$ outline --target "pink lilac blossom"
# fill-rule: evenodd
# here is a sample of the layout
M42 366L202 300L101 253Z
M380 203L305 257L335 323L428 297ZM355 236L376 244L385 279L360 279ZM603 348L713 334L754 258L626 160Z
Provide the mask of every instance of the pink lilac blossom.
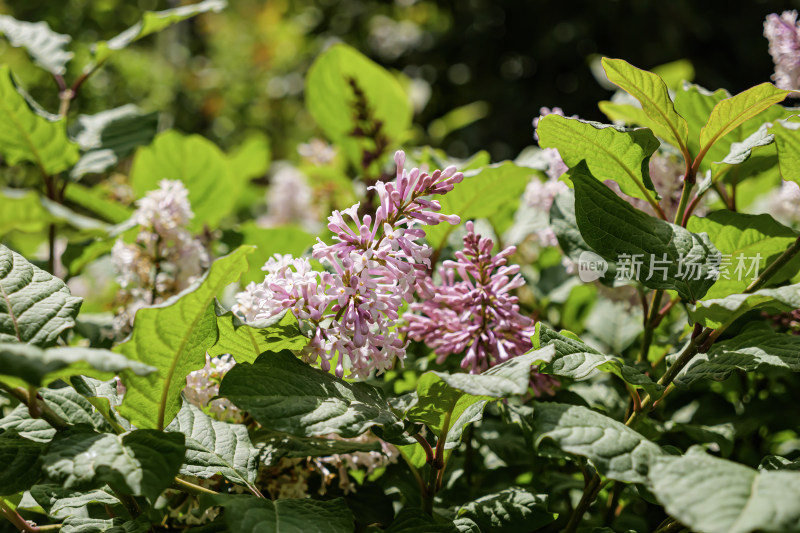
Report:
M149 192L137 202L137 208L131 220L140 227L134 243L127 243L120 239L113 246L111 256L121 290L118 298L122 305L117 315L115 324L118 332L123 333L132 325L135 312L140 308L159 303L183 290L200 277L208 267L210 259L207 250L201 241L193 236L187 227L193 216L188 197L188 191L181 181L161 180L159 189Z
M556 148L542 148L542 156L546 165L546 171L547 179L543 181L536 177L530 181L523 195L523 200L527 205L544 214L548 214L555 196L568 188L566 184L558 180L568 169ZM541 246L557 246L557 240L555 234L551 228L548 226L536 231L536 237ZM538 142L538 135L536 131L540 119L544 116L554 114L565 116L563 110L557 107L553 108L541 107L540 116L533 119L534 137ZM576 114L571 118L578 118Z
M372 371L382 372L404 358L406 345L395 332L398 312L404 301L410 300L430 267L431 248L419 241L426 235L417 225L458 224L461 220L455 215L441 214L439 201L424 197L446 194L464 178L453 166L429 174L418 169L405 170L405 153L399 150L395 156L397 179L390 183L379 182L374 186L380 203L374 215L358 215L359 203L343 211L334 211L327 226L335 235L333 245L319 239L313 250L313 257L330 267L331 271L319 272L312 270L307 260L278 255L263 267L268 273L263 283L250 285L238 296L234 312L248 322L267 319L287 309L313 329L313 335L302 355L308 363L320 361L321 368L328 371L334 361L336 374L341 377L346 370L353 376L366 377Z
M785 11L779 16L775 13L768 15L764 23L764 35L769 41L769 52L772 57L775 67L775 71L772 78L778 88L789 90L800 90L800 27L797 23L798 11Z
M517 297L512 294L513 290L525 285L518 265L508 265L508 257L516 252L516 248L512 246L492 255L493 241L475 233L474 225L471 221L466 224L468 234L463 238L464 248L456 253L456 261L445 261L439 271L441 282L435 285L430 277L426 281L432 295L423 302L411 304L404 318L408 324L404 327L411 339L425 342L438 355L437 362L441 363L452 354L465 354L460 366L475 374L529 351L532 347L531 338L534 333L534 321L520 313ZM537 376L533 382L537 394L551 390L554 380L546 376Z
M274 165L276 169L271 178L269 189L266 196L267 211L266 215L258 219L258 224L263 227L276 227L296 223L310 231L316 232L320 225L316 210L313 204L313 190L308 184L306 176L298 169L289 163L279 162Z

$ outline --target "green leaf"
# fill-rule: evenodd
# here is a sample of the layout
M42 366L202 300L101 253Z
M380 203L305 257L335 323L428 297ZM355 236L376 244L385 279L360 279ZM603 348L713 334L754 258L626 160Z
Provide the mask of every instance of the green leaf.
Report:
M177 475L184 457L184 435L176 433L166 433L155 430L137 430L123 436L106 433L101 434L78 429L58 433L43 458L44 470L48 477L68 489L89 490L100 487L106 483L116 491L136 496L145 496L153 503L161 493L171 485L173 478Z
M71 516L80 516L80 512L90 504L108 505L119 505L119 500L111 493L106 490L94 490L87 492L75 491L51 484L32 486L30 492L35 501L44 509L48 516L61 519Z
M42 204L39 195L36 191L24 189L0 189L0 204L2 208L0 212L0 237L14 231L26 233L43 233L48 227L52 217Z
M252 488L256 480L258 450L251 444L246 425L234 424L218 421L211 418L189 402L184 402L181 410L165 431L185 434L186 440L186 456L180 470L181 474L207 479L221 474L229 481Z
M755 371L763 367L780 368L795 372L800 371L800 337L794 335L778 333L768 330L757 330L742 333L729 340L713 345L709 353L695 355L690 365L675 380L677 384L688 385L702 379L725 380L734 370Z
M779 165L781 175L784 180L791 181L800 184L800 121L786 119L788 120L778 120L777 123L770 128L770 133L774 134L777 148Z
M558 515L547 511L548 496L544 494L533 494L516 486L490 495L484 496L476 500L461 506L456 513L458 517L468 518L474 521L482 531L507 532L531 531L540 529L554 521Z
M54 380L80 374L107 379L122 371L129 372L137 376L145 376L157 370L153 367L127 358L119 354L103 349L76 347L59 347L43 349L36 346L17 343L0 343L0 377L18 378L34 386L40 386Z
M439 436L445 431L449 448L456 446L466 425L479 419L487 401L523 395L529 390L531 366L538 361L552 357L554 350L551 346L510 359L480 374L457 373L453 374L432 371L424 373L417 383L417 403L408 412L406 416L410 420L425 424Z
M768 470L774 471L775 470L791 470L793 471L800 470L800 460L790 460L784 457L774 455L770 455L763 458L758 468L759 471Z
M768 128L769 124L763 124L760 128L754 132L741 142L735 142L731 143L730 151L726 157L720 162L726 164L740 164L747 160L751 155L753 149L760 147L766 146L774 142L774 135L768 132Z
M637 210L592 176L582 164L569 171L568 175L575 187L575 209L577 224L586 243L605 259L617 262L619 275L621 267L619 258L627 256L629 278L637 279L645 286L653 289L674 290L685 300L694 301L702 297L714 283L714 279L707 279L710 268L720 255L706 235L697 235L680 226L657 219ZM634 258L641 262L641 269L632 268ZM686 268L689 264L695 265L696 273Z
M747 294L735 294L716 299L702 300L687 308L691 321L698 322L702 325L715 328L726 322L730 323L740 316L751 310L759 310L771 312L782 312L791 311L800 308L800 284L795 284L772 289L763 289Z
M695 70L693 64L688 60L684 59L680 59L656 66L652 68L652 72L662 78L662 79L669 89L676 89L684 82L693 80L695 75Z
M783 101L790 91L779 89L769 83L763 83L734 96L720 101L714 106L707 123L700 131L700 154L705 154L715 142L734 130L746 121L755 117L773 105Z
M537 130L540 146L557 148L562 159L568 167L573 167L581 161L585 160L590 172L601 180L612 180L618 183L622 192L630 196L642 199L654 205L657 194L649 176L648 161L661 144L649 129L640 129L629 131L608 125L563 117L555 114L551 114L540 119Z
M585 252L594 253L582 236L578 227L575 212L575 196L572 188L561 192L554 198L550 213L550 225L556 235L559 245L564 253L575 263L580 265L582 261L582 256ZM599 279L605 284L613 284L617 269L615 261L606 261L608 265L606 272Z
M585 331L601 344L602 349L611 353L623 353L638 337L644 329L641 309L637 307L631 308L627 302L615 301L608 298L599 298L592 307L584 323Z
M796 503L800 495L800 473L788 471L758 471L743 465L710 456L698 448L692 448L686 455L678 457L666 456L659 459L650 469L650 488L668 513L688 528L705 533L748 533L756 531L773 532L800 531L800 508Z
M60 389L38 389L38 394L49 408L60 418L70 425L83 424L104 432L110 428L100 413L95 413L90 402L68 386ZM56 431L46 420L31 417L29 410L24 404L20 404L4 418L0 420L0 428L17 432L22 437L38 442L47 443L55 436Z
M584 407L557 403L540 403L535 407L533 415L534 435L534 442L541 450L545 440L550 441L565 452L587 458L601 474L612 480L634 483L646 483L648 468L655 458L664 454L658 445L648 440L640 434L622 423Z
M45 116L32 109L29 103L19 90L8 65L1 65L0 70L0 123L5 124L0 130L0 152L10 166L25 161L34 163L44 174L53 175L69 168L78 160L78 147L67 138L64 120Z
M326 372L312 367L300 361L290 351L284 350L276 353L266 351L252 364L238 364L225 375L220 386L219 396L228 399L238 407L247 412L265 428L301 436L316 436L334 433L346 437L356 437L376 425L392 431L402 430L402 423L392 412L382 393L377 389L363 382L349 383Z
M603 58L602 63L609 80L633 96L641 103L643 111L652 122L649 126L658 125L653 130L655 134L682 150L687 146L688 134L688 127L685 119L678 114L669 95L667 87L663 80L656 74L636 68L623 60Z
M686 228L695 233L706 232L716 248L725 256L730 256L729 267L724 271L720 268L720 277L706 294L706 298L720 298L728 295L742 292L757 276L756 272L752 278L746 278L744 274L754 261L749 260L760 255L757 272L761 272L797 239L797 234L791 229L779 223L767 214L755 215L720 210L710 213L704 217L692 217ZM781 283L794 275L800 267L800 257L795 257L770 280L771 283ZM741 256L745 267L736 275Z
M446 522L436 519L419 508L411 507L407 504L400 511L391 525L386 531L386 533L480 533L482 529L479 529L477 524L468 518L458 518L452 522Z
M93 48L95 62L99 64L103 62L116 51L124 48L132 43L177 23L202 13L211 12L219 12L227 6L226 0L205 0L195 4L182 6L177 8L160 11L147 11L143 13L141 21L129 28L110 40L98 42Z
M290 225L273 228L260 228L251 220L240 225L239 231L243 237L243 244L256 246L251 261L252 268L242 278L243 283L257 282L263 282L266 274L260 269L268 260L276 254L288 254L296 257L300 256L314 245L316 241L316 236L311 234L299 227Z
M122 428L126 430L130 430L130 423L117 415L117 408L122 404L123 396L119 394L117 387L117 380L103 381L84 376L74 376L70 378L70 382L77 393L86 398L96 410L106 418L114 421Z
M188 198L195 216L189 226L194 230L200 231L204 225L213 228L226 216L230 213L236 203L236 194L231 194L231 186L238 182L231 172L232 167L224 153L212 142L198 135L186 135L171 130L158 134L151 145L137 150L130 173L130 182L137 197L142 197L147 192L158 188L160 180L181 180L189 191Z
M275 501L246 496L228 497L215 496L215 500L225 508L225 519L231 533L353 533L355 527L352 516L343 498L338 498L326 501L310 499L280 499Z
M617 376L625 382L635 387L644 389L648 394L655 395L663 390L662 386L654 382L646 375L637 369L626 364L623 359L603 354L592 348L576 338L559 333L538 321L533 339L534 348L539 349L551 345L554 349L548 357L542 357L538 368L538 372L579 380L589 379L599 371L611 373Z
M10 432L0 433L0 464L4 466L0 471L0 496L12 495L30 488L41 476L40 457L44 452L47 445L27 439Z
M359 452L381 452L381 445L377 442L357 442L348 440L312 437L302 437L268 430L255 433L254 438L259 447L262 464L269 465L276 464L282 458L300 458L326 456L341 454L349 454Z
M71 40L70 36L53 32L47 23L43 21L34 23L17 20L7 15L0 15L0 34L4 35L13 47L24 47L37 65L55 75L62 75L66 73L66 65L75 54L64 50Z
M73 139L86 151L71 172L72 179L78 179L87 173L101 173L132 153L137 147L150 144L158 131L158 112L142 113L135 105L130 104L102 112L93 115L78 115Z
M241 247L230 254L215 261L206 275L197 283L180 294L158 306L140 309L136 314L131 336L114 350L131 359L156 366L158 371L146 377L135 376L128 372L123 373L122 380L127 389L125 400L119 411L136 426L142 428L163 428L173 419L180 409L180 393L185 386L185 378L191 371L204 367L206 351L216 343L218 334L214 304L215 296L232 283L248 268L246 256L251 252L252 247Z
M61 333L75 325L75 320L82 302L81 298L73 297L64 282L30 263L20 255L0 244L0 342L23 342L45 347L53 344Z
M351 135L357 125L354 119L357 111L354 105L356 98L350 80L354 80L364 95L373 117L382 123L382 132L388 139L390 149L398 144L406 135L411 125L413 111L408 97L403 88L394 76L356 50L344 44L335 44L320 55L311 66L306 77L305 93L307 109L330 140L341 147L355 167L361 168L364 141Z
M691 154L694 156L700 152L700 130L705 126L714 107L721 101L731 96L729 92L721 88L712 92L698 85L686 83L676 90L674 104L676 111L687 121L689 134L688 139L688 146ZM720 144L712 146L704 160L704 165L700 168L707 168L710 161L720 161L725 157L726 153L724 145Z
M468 173L469 175L451 191L438 199L441 205L441 212L445 214L457 214L464 221L491 217L497 213L504 212L517 202L536 171L507 161L502 163L485 167L477 171ZM445 222L435 226L425 227L426 239L437 248L441 248L455 227Z
M59 532L62 533L104 533L113 528L115 524L124 522L122 519L101 519L81 517L72 516L65 519Z
M86 187L79 183L71 183L65 192L65 199L70 202L90 211L99 217L115 224L120 224L128 220L133 213L132 209L123 205L116 201L109 199L106 194L97 188ZM110 243L109 250L114 241L113 237L105 240Z
M213 357L225 354L231 354L237 363L253 363L258 356L266 351L278 352L284 350L299 351L307 345L308 339L300 330L297 319L290 313L283 314L274 324L264 327L253 327L238 320L230 311L216 318L220 336L216 344L208 350L209 355Z

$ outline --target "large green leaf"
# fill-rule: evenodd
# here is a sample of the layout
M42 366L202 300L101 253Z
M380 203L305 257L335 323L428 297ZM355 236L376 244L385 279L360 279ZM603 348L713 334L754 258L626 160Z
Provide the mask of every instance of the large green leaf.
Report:
M649 129L639 129L630 131L607 125L559 116L553 113L540 119L537 129L540 146L557 148L561 157L567 166L572 167L584 159L592 174L602 180L612 180L618 183L622 192L630 196L646 200L654 204L657 194L649 176L648 167L649 158L658 148L660 143Z
M716 327L724 323L729 323L750 310L759 310L773 312L782 312L800 309L800 283L776 288L763 289L747 294L735 294L716 299L701 300L688 307L688 312L691 319L705 326Z
M23 342L45 347L52 345L63 331L74 326L76 317L82 302L81 298L73 297L64 282L30 263L20 255L0 244L0 342Z
M117 379L106 381L97 380L86 376L71 376L70 381L76 392L85 398L104 417L119 425L119 427L126 430L130 430L130 423L117 414L117 408L122 404L123 396L119 393Z
M351 440L323 438L319 437L300 437L284 433L267 430L258 432L253 437L258 446L262 464L269 465L274 465L282 458L302 458L334 455L339 454L349 454L359 452L381 452L380 442L358 442Z
M796 504L800 496L800 473L788 471L758 471L749 467L711 456L698 448L693 448L686 455L678 457L666 456L655 462L650 471L650 488L668 513L693 531L705 533L748 533L756 531L781 533L800 530L800 507Z
M603 58L602 63L609 80L633 96L641 103L643 111L652 122L648 124L653 130L655 134L677 147L687 147L688 127L685 119L677 113L668 92L667 86L659 76L650 72L639 69L620 59Z
M216 344L207 351L212 357L230 353L237 363L253 363L261 353L268 351L278 352L282 350L299 351L307 345L308 339L300 330L297 319L290 313L283 314L275 323L265 327L253 327L243 323L234 316L230 311L217 318L219 337Z
M458 510L456 515L460 518L468 518L472 520L480 527L481 531L504 532L513 533L521 531L533 531L548 525L558 516L547 511L548 496L543 494L533 494L521 488L513 487L494 494L488 495L463 505Z
M363 433L373 426L382 426L391 433L402 429L402 423L392 412L385 398L379 390L365 383L349 383L328 373L299 361L290 351L284 350L276 353L266 351L252 364L238 364L226 374L220 386L219 396L228 399L238 407L246 411L265 428L301 436L316 436L335 433L345 437L355 437Z
M0 465L4 465L0 471L0 496L12 495L29 488L41 477L40 456L45 452L46 444L27 439L10 432L0 432Z
M568 171L575 188L575 210L578 227L585 242L605 259L617 262L618 276L622 267L620 259L627 256L629 278L636 279L651 289L674 290L685 300L694 301L702 297L715 281L708 278L709 269L719 257L719 253L705 234L697 235L680 226L657 219L635 209L589 173L583 164ZM634 268L634 259L641 263L641 268ZM691 271L688 265L695 265Z
M108 489L92 490L87 492L70 490L54 484L46 484L33 486L30 491L32 497L46 512L50 516L57 518L66 518L70 516L80 516L88 505L96 504L103 505L119 505L119 501Z
M183 433L166 433L155 430L137 430L122 436L106 433L98 433L75 429L59 433L50 445L43 459L43 468L48 477L68 489L89 490L102 487L106 483L116 491L136 496L144 496L154 502L159 495L172 484L173 479L177 475L185 453Z
M222 498L218 496L217 501L225 507L225 520L231 533L352 533L355 527L352 515L343 498L324 501L309 499L280 499L275 501L246 496L230 497Z
M120 409L121 414L127 418L137 427L162 429L173 419L180 409L180 392L185 386L186 375L204 366L206 351L216 343L218 334L214 304L215 297L226 287L237 280L248 268L246 256L251 252L252 247L241 247L230 254L215 261L203 279L177 296L158 306L141 309L136 313L133 330L130 337L114 349L130 359L157 366L158 371L145 377L136 376L129 372L123 373L122 380L127 389L125 400Z
M453 522L441 520L439 516L435 518L430 515L419 508L413 507L409 505L405 505L400 511L388 529L385 530L386 533L479 533L482 531L475 522L468 518L456 518Z
M89 401L70 387L65 387L58 389L39 389L38 394L53 413L70 425L82 424L100 431L106 431L110 429L101 414L94 411ZM4 418L0 419L0 429L13 430L21 436L34 441L45 443L50 442L57 432L49 423L40 418L33 418L27 406L21 403Z
M689 134L688 139L688 145L691 155L696 156L700 150L700 130L705 126L712 111L716 104L732 95L722 88L713 92L694 84L687 83L676 90L674 100L675 109L687 121ZM712 145L704 161L704 169L712 161L721 161L725 156L725 148L723 143Z
M779 120L769 131L775 135L780 172L783 179L800 184L800 121L786 119L788 120Z
M95 62L102 63L115 51L125 48L130 44L152 34L160 31L172 25L202 13L210 12L218 12L225 8L227 4L226 0L205 0L195 4L182 6L177 8L160 11L147 11L143 13L141 21L109 40L98 42L94 47Z
M707 123L700 131L700 153L706 153L715 142L734 130L748 120L755 117L773 105L783 101L790 91L779 89L769 83L763 83L734 96L720 101L714 106Z
M130 174L130 181L136 195L140 197L150 190L157 189L160 181L164 179L181 180L189 191L188 198L195 216L191 223L191 229L200 230L204 225L213 228L234 208L240 182L232 173L228 158L214 143L198 135L184 135L171 129L156 136L154 142L149 146L141 148L136 152Z
M14 231L26 233L41 233L45 231L52 220L52 216L44 207L41 202L39 193L33 190L19 189L0 189L0 237Z
M755 215L720 210L710 213L704 217L693 217L686 228L695 233L705 232L724 257L730 256L730 262L726 272L720 272L719 278L706 294L706 298L720 298L728 295L742 292L764 268L788 248L797 238L797 234L791 229L779 223L767 214ZM796 257L771 278L771 282L779 283L793 276L800 267L800 257ZM751 272L752 278L747 278L743 275L751 266L757 256L761 256L756 273ZM738 276L736 270L739 263L739 256L744 262L744 268Z
M373 117L382 124L382 132L388 139L390 148L404 139L411 125L412 109L410 101L402 86L391 74L356 50L344 44L335 44L322 53L311 66L306 77L305 93L307 109L330 140L340 146L357 168L361 166L364 141L351 135L356 126L355 116L357 112L355 106L356 97L350 81L354 81L363 93Z
M655 383L646 375L637 369L626 364L623 359L601 353L576 338L559 333L540 322L536 326L536 332L533 338L534 348L539 349L546 346L553 346L554 350L549 358L542 357L538 368L538 372L579 380L588 379L599 371L612 373L627 383L635 387L644 389L648 393L653 395L663 390L662 386Z
M207 479L220 474L232 482L253 488L257 472L257 460L258 452L251 443L246 426L218 421L211 418L189 402L184 402L181 410L165 431L185 434L186 440L186 456L180 470L181 474Z
M777 333L770 330L756 330L742 333L729 340L713 345L709 353L695 355L690 364L675 381L680 384L690 384L703 379L725 380L734 370L755 371L762 367L781 368L796 372L800 370L800 337L793 335Z
M517 203L525 188L537 171L507 161L502 163L485 167L477 171L470 172L461 183L457 184L454 190L439 198L442 213L459 215L463 221L485 218L489 218L500 212L505 212ZM455 227L445 222L435 226L427 226L425 230L428 241L439 249L444 245L448 236Z
M6 37L13 47L24 47L37 65L55 75L62 75L66 73L66 65L74 55L64 49L72 41L70 36L54 32L46 22L42 21L34 23L17 20L7 15L0 15L0 33Z
M259 283L264 280L265 274L261 269L268 260L276 254L288 254L298 258L316 243L316 236L297 226L290 225L273 228L261 228L251 221L244 223L239 227L239 231L243 237L243 244L252 245L256 247L251 260L251 268L242 278L243 283L255 282Z
M4 125L0 130L0 152L10 165L15 165L23 161L34 163L44 174L51 175L56 174L69 168L79 159L78 146L70 141L66 134L65 121L56 117L44 116L33 109L18 89L8 65L1 65L0 70L0 122Z
M70 173L75 180L88 173L101 173L132 153L137 147L150 144L158 130L158 112L142 113L135 105L130 104L109 110L92 115L78 115L73 138L86 152Z
M143 363L129 359L122 355L103 349L79 347L58 347L43 349L33 345L14 343L0 343L0 377L18 378L34 386L40 386L56 379L61 379L75 375L82 374L104 379L109 379L119 372L125 371L142 378L158 369Z
M647 479L648 469L653 460L664 453L659 446L624 424L584 407L557 403L540 403L535 407L533 415L534 441L541 452L545 444L553 444L565 452L587 458L600 473L612 480L635 483L645 483Z

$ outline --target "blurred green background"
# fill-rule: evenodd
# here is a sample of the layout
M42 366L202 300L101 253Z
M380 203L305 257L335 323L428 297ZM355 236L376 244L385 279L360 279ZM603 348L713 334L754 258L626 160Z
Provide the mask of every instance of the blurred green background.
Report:
M487 148L495 160L512 157L533 141L531 122L541 106L557 106L587 119L604 120L595 104L612 93L594 78L589 64L596 54L623 58L644 69L679 59L690 59L696 70L695 82L713 90L722 86L734 93L769 79L773 68L761 27L766 14L800 7L800 3L771 0L736 2L684 0L642 1L402 0L230 0L225 12L197 17L120 52L86 84L72 113L93 113L132 102L149 111L163 111L168 119L161 125L206 135L224 148L236 145L249 130L262 130L270 137L274 158L296 158L296 145L320 134L302 104L303 78L313 59L328 43L345 41L404 78L411 86L417 111L415 141L444 147L453 156L462 157ZM54 31L73 35L77 59L71 62L67 79L74 79L88 55L88 43L110 38L138 21L142 10L165 9L192 2L153 0L0 0L0 11L26 21L45 20ZM52 112L58 107L55 85L49 75L31 65L23 50L11 48L0 39L0 54L32 94ZM443 123L440 119L453 109L474 104ZM468 126L452 130L460 122L471 122Z

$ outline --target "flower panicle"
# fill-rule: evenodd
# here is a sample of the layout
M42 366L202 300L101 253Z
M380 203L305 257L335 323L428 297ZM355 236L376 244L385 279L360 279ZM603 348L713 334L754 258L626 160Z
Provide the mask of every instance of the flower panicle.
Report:
M466 223L467 233L463 239L463 249L455 253L455 260L444 261L440 269L441 282L436 285L430 277L425 281L427 298L421 302L411 304L404 318L406 322L404 329L412 339L425 342L438 355L437 362L442 363L449 355L465 353L460 365L472 373L480 373L495 365L527 352L532 348L531 337L534 333L534 321L520 312L517 298L511 291L524 285L519 265L508 265L508 258L517 251L512 245L493 255L494 241L476 233L473 222ZM536 374L532 384L536 393L547 393L555 383L552 378Z
M252 283L238 296L234 311L246 321L263 320L288 309L298 318L311 326L314 335L302 354L307 362L320 361L320 367L327 371L336 363L335 373L341 377L345 371L363 378L374 370L380 372L393 366L395 360L403 361L406 343L399 338L395 329L404 300L410 299L430 267L431 248L421 241L426 232L418 226L461 222L457 216L442 214L440 203L428 197L445 194L464 178L454 167L428 173L416 168L409 170L405 168L405 154L400 150L395 156L398 177L391 183L378 182L374 187L380 204L373 215L359 215L359 204L332 213L328 220L328 227L334 234L332 245L319 239L312 249L312 256L331 268L322 272L314 271L308 260L277 255L265 265L267 276L261 284Z

